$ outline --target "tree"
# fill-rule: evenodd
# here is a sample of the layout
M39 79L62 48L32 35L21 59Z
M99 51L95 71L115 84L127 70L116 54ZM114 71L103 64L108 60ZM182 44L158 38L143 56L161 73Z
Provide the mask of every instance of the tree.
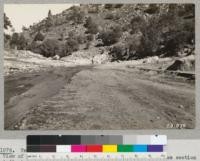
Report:
M147 56L151 56L156 54L156 52L158 52L162 38L162 33L164 26L167 27L160 21L163 21L164 20L159 18L161 17L157 15L150 17L147 19L146 19L142 16L138 16L133 18L131 21L130 25L132 30L131 33L131 34L136 35L141 35L140 41L139 45L135 45L138 47L135 49L133 48L135 47L131 47L131 50L129 51L134 50L136 50L136 54L138 58L142 58ZM135 46L134 45L134 41L132 41L132 46Z
M12 37L11 38L10 44L12 48L13 48L17 47L19 38L19 34L17 33L13 33Z
M4 29L8 29L8 27L12 27L11 21L9 19L4 12Z
M4 29L7 30L10 26L12 29L12 25L11 22L8 17L7 17L5 13L4 14ZM10 39L11 41L11 36L5 33L4 34L4 45L5 47L9 47Z
M22 30L23 32L28 31L28 28L24 26L22 26Z
M10 47L9 43L11 39L11 36L7 34L4 33L4 48L9 48Z
M48 15L48 17L52 17L52 13L51 10L49 10Z
M47 18L46 23L46 27L48 28L52 26L53 26L53 21L51 20L53 19Z
M132 30L130 34L136 35L141 32L142 38L141 36L140 45L135 48L130 49L136 51L137 58L143 58L148 56L164 54L166 56L172 56L176 55L178 51L186 45L190 44L194 41L195 29L194 30L195 24L193 14L194 6L190 4L179 5L175 4L171 4L169 5L163 6L167 9L160 8L156 10L156 6L152 5L150 7L152 10L147 11L153 15L146 17L140 15L132 19L130 25ZM157 11L162 9L162 13ZM134 40L132 44L135 44Z
M52 26L53 26L53 19L52 15L51 10L49 10L47 19L46 20L46 27L48 28Z
M34 41L43 41L44 39L44 35L39 31L36 35L34 39Z
M195 5L193 4L186 4L184 7L185 14L191 15L191 16L195 16ZM194 18L195 17L193 17L193 18Z
M27 48L27 41L23 34L13 33L13 34L10 41L10 46L13 48L17 47L18 50L23 50Z
M25 37L23 37L25 36L21 34L19 37L18 42L18 44L17 45L19 50L25 50L27 46L27 41Z

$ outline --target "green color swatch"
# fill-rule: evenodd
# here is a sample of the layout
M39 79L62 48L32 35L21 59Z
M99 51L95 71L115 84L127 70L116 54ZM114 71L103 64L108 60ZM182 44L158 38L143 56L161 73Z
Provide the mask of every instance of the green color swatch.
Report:
M133 145L118 145L117 151L120 152L132 152L133 150Z

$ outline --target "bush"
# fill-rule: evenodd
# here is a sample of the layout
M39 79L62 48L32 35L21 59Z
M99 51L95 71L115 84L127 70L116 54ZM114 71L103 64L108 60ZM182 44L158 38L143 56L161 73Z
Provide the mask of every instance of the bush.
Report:
M122 29L118 26L116 26L111 29L107 31L104 31L99 34L98 38L101 39L104 45L109 46L113 44L118 42L120 37L122 36Z
M76 33L74 32L76 31L71 31L68 33L68 37L70 37L65 40L67 40L71 39L76 41L80 44L82 44L86 42L87 40L85 36L83 35L79 35Z
M39 53L46 57L52 57L56 55L57 55L57 53L59 50L59 41L56 39L46 39L42 44L40 47L41 51L40 52L42 53Z
M91 17L88 17L85 24L84 23L84 27L88 28L87 29L86 33L87 31L87 33L96 34L98 32L98 28L97 24L93 21Z
M134 59L132 58L137 59L140 55L141 57L141 53L143 53L144 49L143 39L142 35L136 34L135 35L131 35L131 36L127 38L126 43L126 47L128 50L129 58Z
M63 57L68 56L72 54L72 52L77 51L79 48L79 42L78 44L77 40L72 39L68 39L66 42L62 42L59 44L59 48L57 54L58 55L61 57Z
M112 48L111 49L109 53L109 54L111 57L111 61L125 60L129 59L125 56L127 56L127 50L124 44L120 44L116 45Z
M114 6L114 4L105 4L104 8L109 10L113 8Z
M107 19L111 20L115 18L113 14L111 13L107 13L105 17L105 19Z
M93 34L89 34L88 36L87 34L87 40L89 41L93 41L94 39L94 35Z
M119 8L123 7L123 4L115 4L115 8Z
M80 44L84 44L86 42L86 38L84 36L80 35L73 38L76 40L78 40L76 41Z
M79 45L78 41L73 39L69 39L69 41L68 39L65 45L66 49L65 47L66 53L72 54L71 53L78 50L79 49Z
M110 20L114 20L112 21L116 20L119 20L121 17L122 16L118 13L107 13L104 18L105 19Z
M122 29L125 33L125 31L129 31L130 29L130 25L128 24L124 24L122 27Z
M76 34L75 31L69 31L68 33L68 37L73 38L77 35Z
M91 44L90 42L87 42L84 49L85 50L89 49L89 48Z
M74 21L75 23L79 24L83 23L85 15L85 13L79 9L80 8L75 6L71 8L72 11L70 17L69 15L69 19Z
M123 62L123 60L136 59L138 58L138 55L137 54L143 51L143 47L141 41L141 37L137 35L133 35L127 38L125 43L120 43L116 44L113 48L111 48L109 55L111 55L112 59L112 61L122 60Z
M132 19L130 23L130 27L132 31L131 30L131 34L137 33L139 31L143 32L144 28L145 30L147 26L147 23L146 23L144 18L141 16L137 16L133 18Z
M158 8L157 4L150 4L149 7L143 12L150 14L155 14L159 12L159 6Z
M88 13L99 13L101 4L93 4L92 7L88 8Z

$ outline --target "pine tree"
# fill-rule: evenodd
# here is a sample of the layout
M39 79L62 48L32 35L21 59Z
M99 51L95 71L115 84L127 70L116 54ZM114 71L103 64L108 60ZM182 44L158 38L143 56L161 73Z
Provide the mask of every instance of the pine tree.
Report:
M53 20L51 10L49 10L47 19L46 20L46 27L48 28L52 26L53 26Z
M48 15L48 17L52 17L52 13L51 10L49 10Z

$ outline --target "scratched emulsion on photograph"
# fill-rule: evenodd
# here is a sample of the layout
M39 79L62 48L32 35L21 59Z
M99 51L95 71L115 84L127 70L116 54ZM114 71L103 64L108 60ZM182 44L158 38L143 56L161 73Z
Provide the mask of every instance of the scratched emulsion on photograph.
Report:
M123 130L146 129L195 129L195 4L153 4L5 4L4 9L4 114L4 130Z

